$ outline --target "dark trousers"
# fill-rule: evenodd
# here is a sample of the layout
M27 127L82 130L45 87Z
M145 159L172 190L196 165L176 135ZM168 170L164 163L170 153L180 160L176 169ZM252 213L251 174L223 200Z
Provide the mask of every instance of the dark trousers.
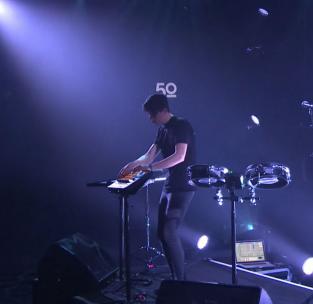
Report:
M172 274L173 279L180 280L184 280L185 276L184 269L184 259L185 261L184 250L178 233L178 229L184 218L195 192L183 192L167 193L163 191L160 200L158 219L158 236L162 244L164 252Z

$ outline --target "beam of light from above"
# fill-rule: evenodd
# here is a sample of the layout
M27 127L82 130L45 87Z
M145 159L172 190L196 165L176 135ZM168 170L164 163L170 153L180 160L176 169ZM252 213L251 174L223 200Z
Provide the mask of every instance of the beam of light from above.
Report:
M307 275L312 275L313 273L313 257L309 257L311 258L306 259L304 263L303 264L302 268L303 272Z
M71 151L73 164L78 159L77 164L83 164L84 153L77 148L73 149L73 145L82 146L82 141L88 141L97 137L104 130L111 130L115 115L103 120L103 114L108 108L112 109L120 105L114 102L116 95L120 94L121 70L125 71L125 67L121 62L122 54L125 55L119 35L114 34L120 30L115 28L115 20L104 20L97 15L86 15L78 14L74 5L67 9L49 1L8 1L12 15L8 20L0 17L0 30L2 46L7 49L7 53L12 63L12 69L18 75L30 94L27 98L27 102L32 104L34 112L42 118L41 122L55 137L58 142L58 146L66 151ZM109 144L105 148L110 150L114 145ZM103 27L98 26L99 21Z
M200 250L202 250L208 246L209 238L207 235L203 235L198 239L197 244L197 248Z
M0 4L0 16L4 15L6 12L6 7L4 3L4 2L1 1Z
M12 21L13 13L13 5L11 5L5 1L0 1L0 21L1 23L5 22L5 23L10 21L11 19Z
M111 29L108 27L101 31L97 29L96 22L91 17L87 24L85 17L81 19L80 15L73 15L74 7L70 10L61 10L56 7L15 2L10 3L10 9L12 13L8 21L0 19L0 29L3 33L4 41L13 57L16 68L28 84L41 97L41 103L51 106L58 100L58 104L68 105L72 103L84 103L88 100L94 100L99 98L99 92L115 84L119 63L116 59L118 55L114 36L110 34Z

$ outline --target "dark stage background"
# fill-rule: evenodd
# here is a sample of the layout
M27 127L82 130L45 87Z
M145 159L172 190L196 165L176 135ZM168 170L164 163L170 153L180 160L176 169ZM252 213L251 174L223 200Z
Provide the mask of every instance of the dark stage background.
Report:
M312 142L313 130L309 128L309 114L300 105L302 100L313 100L313 60L313 2L305 0L284 1L180 0L156 1L137 0L41 1L7 1L10 11L0 13L0 61L1 207L0 218L1 250L0 269L3 274L35 270L38 261L50 244L77 231L89 235L116 261L118 254L118 199L104 189L88 189L85 182L102 178L114 178L123 165L144 153L153 141L157 130L143 112L141 106L147 96L155 92L158 83L168 84L168 92L177 89L175 98L169 98L172 112L189 119L197 133L198 163L218 165L243 173L250 164L274 161L284 164L291 169L292 181L285 189L257 192L261 199L257 206L246 203L238 206L238 233L244 234L248 223L254 224L256 234L267 239L272 255L299 270L305 258L312 255L312 187L313 175ZM193 236L203 232L211 236L207 256L214 256L218 248L229 248L230 225L229 205L219 206L213 198L215 191L199 189L185 221L185 246L192 248ZM131 199L131 237L133 252L144 243L144 190ZM155 230L157 205L161 185L154 185L151 189L153 242L156 246ZM247 128L251 113L259 117L261 126L251 129ZM264 17L257 11L261 7L267 8L269 15Z

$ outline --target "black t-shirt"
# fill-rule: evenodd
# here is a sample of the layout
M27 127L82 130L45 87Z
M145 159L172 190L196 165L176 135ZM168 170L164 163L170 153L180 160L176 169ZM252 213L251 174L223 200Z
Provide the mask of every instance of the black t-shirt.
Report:
M169 175L167 179L165 184L165 188L166 192L179 192L194 191L196 187L190 186L188 182L187 167L195 163L195 135L192 127L188 121L180 117L172 116L170 120L164 125L159 128L155 143L161 151L164 158L165 158L171 155L175 152L175 145L180 143L184 143L188 144L185 159L184 161L168 169L169 171Z

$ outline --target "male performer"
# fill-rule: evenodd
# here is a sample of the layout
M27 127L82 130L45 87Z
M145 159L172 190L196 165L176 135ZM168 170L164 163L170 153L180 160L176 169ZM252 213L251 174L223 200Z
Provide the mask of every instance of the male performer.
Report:
M159 170L168 169L169 173L162 192L160 200L158 219L158 236L161 241L172 275L172 279L181 280L185 279L184 268L184 251L178 233L178 229L184 217L190 203L194 195L195 188L188 184L187 167L195 162L195 137L193 129L189 122L182 118L173 115L170 111L167 98L165 95L156 94L149 97L145 102L143 106L144 110L149 116L151 121L156 124L160 125L156 139L146 153L134 161L127 164L119 173L120 177L133 171L146 170ZM161 150L164 159L153 162Z

